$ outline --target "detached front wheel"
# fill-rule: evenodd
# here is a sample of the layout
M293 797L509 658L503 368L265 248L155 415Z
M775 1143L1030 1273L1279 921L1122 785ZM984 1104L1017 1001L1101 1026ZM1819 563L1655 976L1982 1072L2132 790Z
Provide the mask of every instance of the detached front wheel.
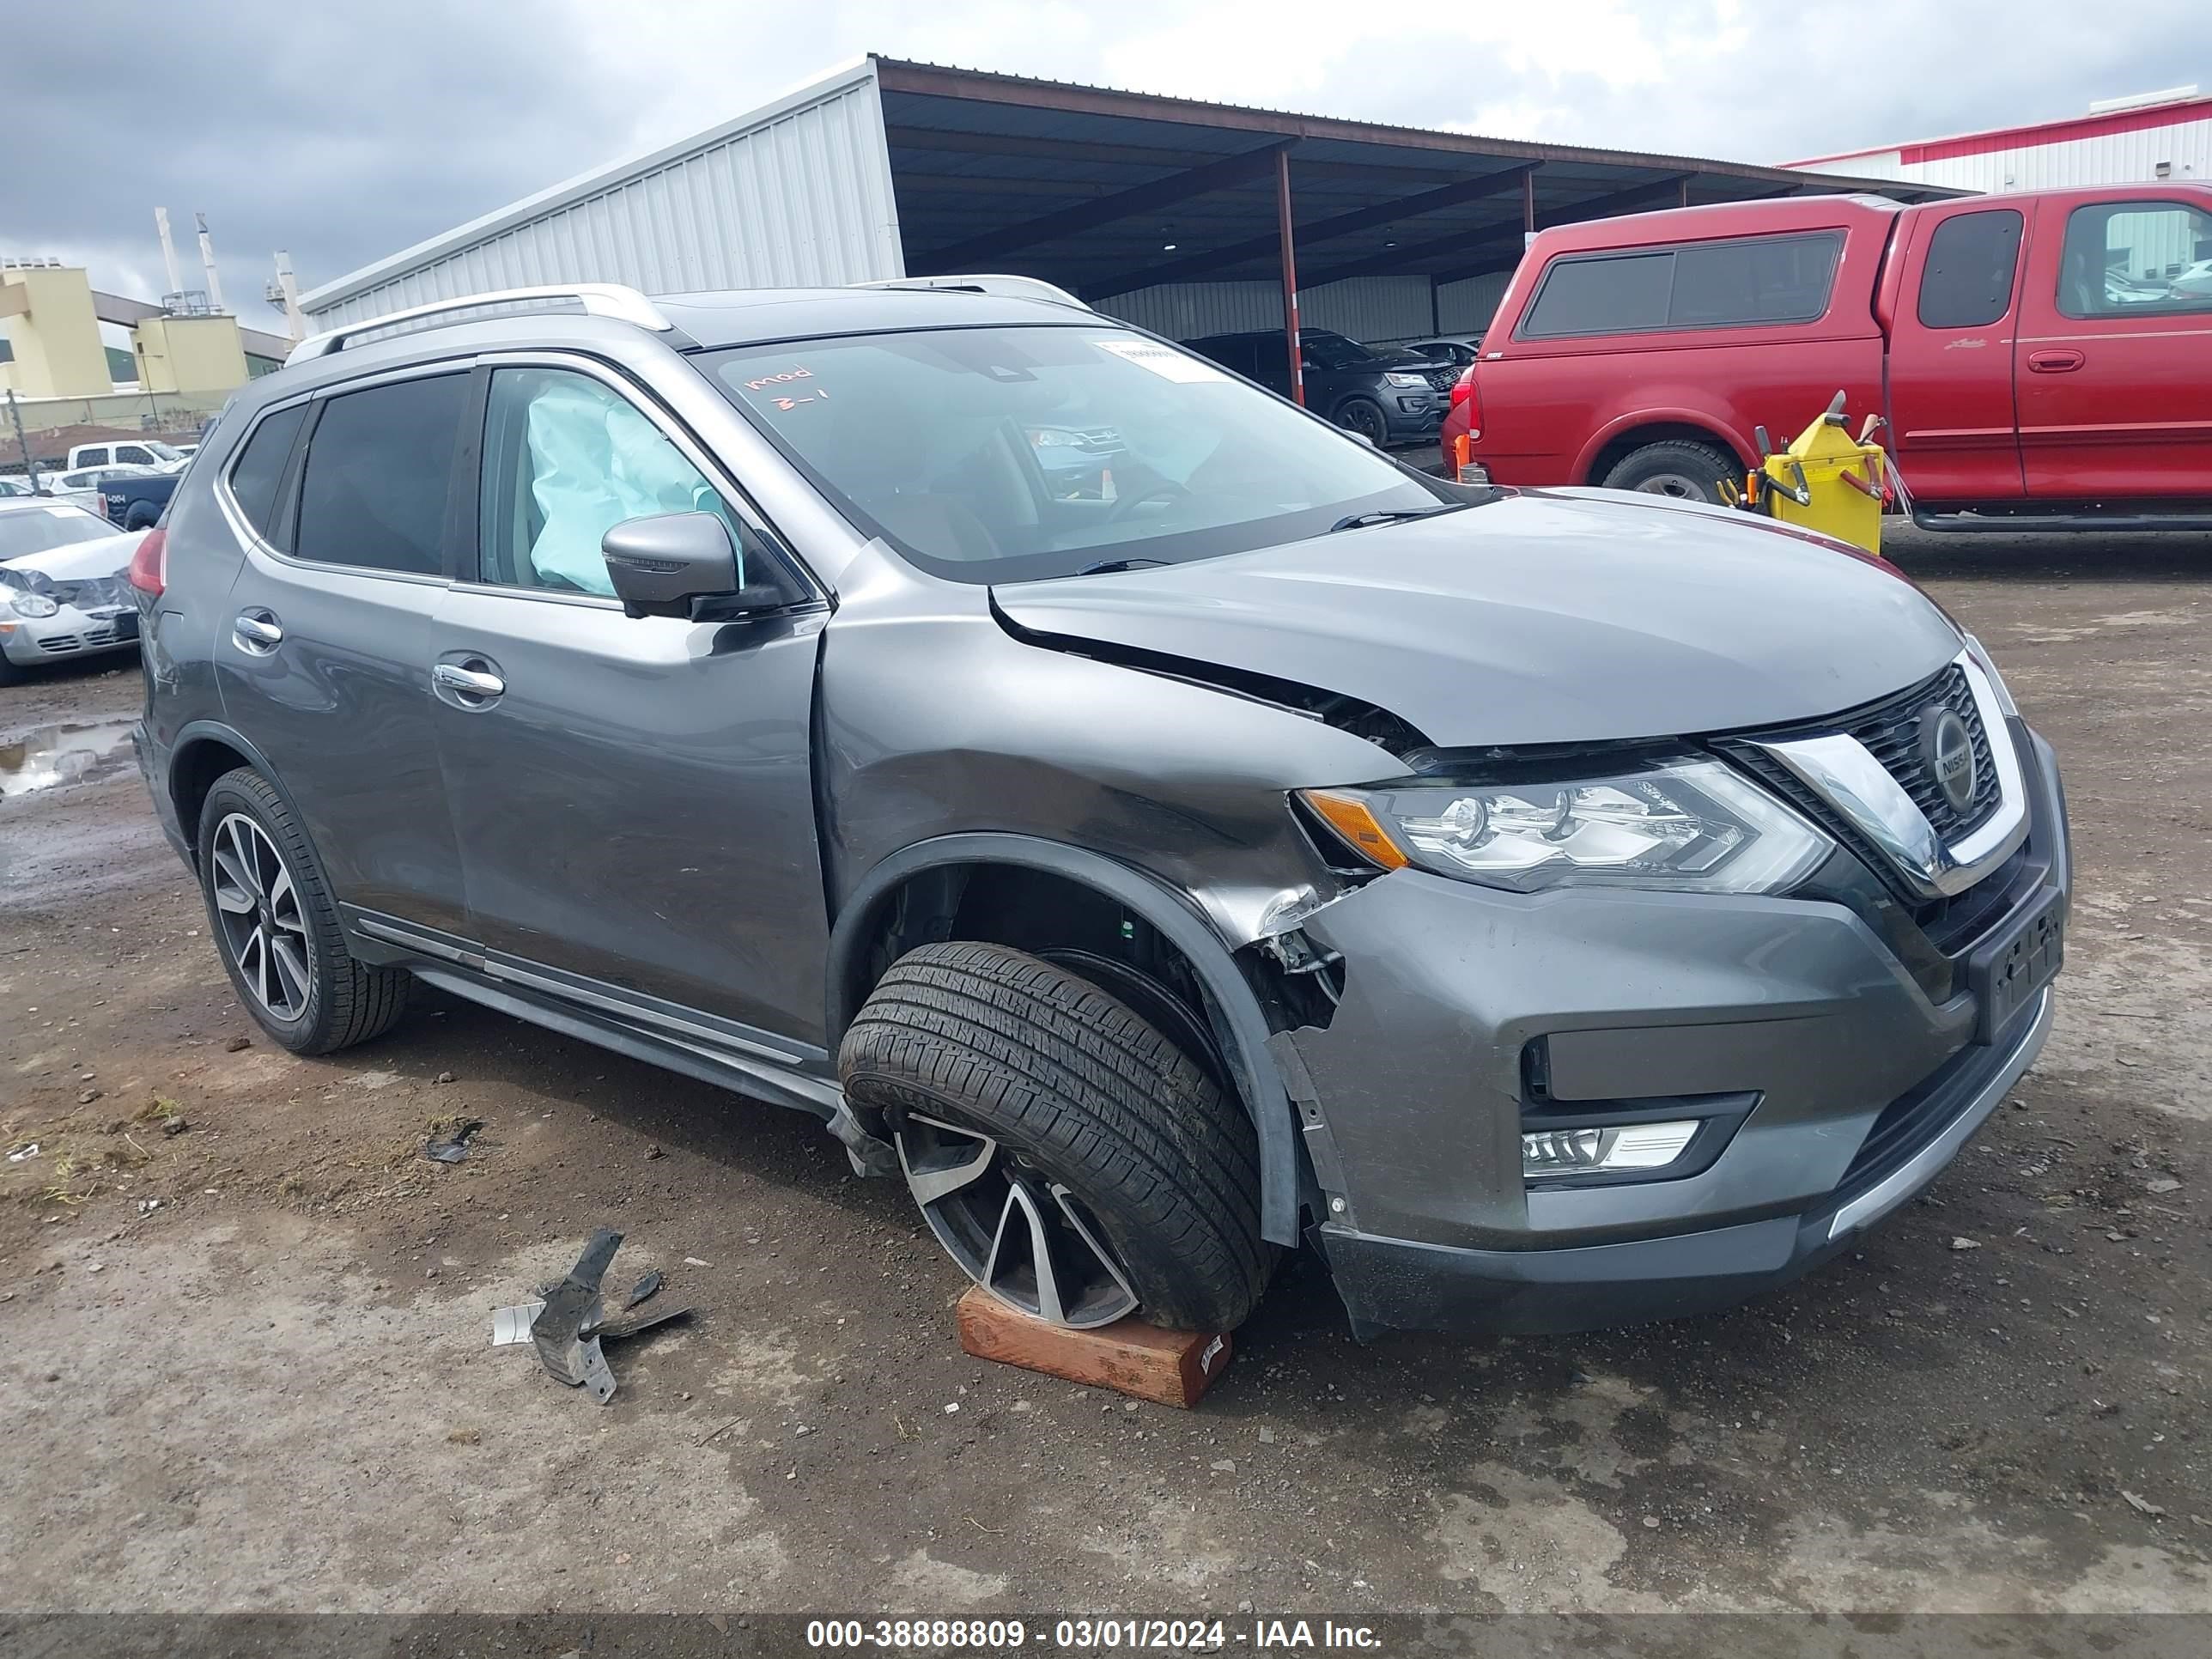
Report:
M1132 1315L1170 1329L1230 1330L1245 1320L1265 1288L1271 1257L1259 1235L1257 1145L1249 1118L1190 1056L1133 1011L1092 983L1035 957L994 944L951 943L924 946L894 963L860 1012L841 1046L840 1074L851 1103L881 1114L896 1144L909 1188L933 1235L971 1279L1015 1310L1064 1327L1093 1328Z

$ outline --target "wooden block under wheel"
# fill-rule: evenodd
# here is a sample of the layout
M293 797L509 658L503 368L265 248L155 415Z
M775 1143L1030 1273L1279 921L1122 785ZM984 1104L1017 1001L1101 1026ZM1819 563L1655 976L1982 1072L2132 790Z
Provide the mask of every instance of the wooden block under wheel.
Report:
M970 1287L957 1304L961 1346L969 1355L1030 1369L1082 1385L1105 1388L1140 1399L1184 1408L1192 1407L1226 1367L1231 1354L1229 1334L1161 1330L1133 1316L1097 1329L1074 1330L1049 1324L1008 1307L978 1287Z

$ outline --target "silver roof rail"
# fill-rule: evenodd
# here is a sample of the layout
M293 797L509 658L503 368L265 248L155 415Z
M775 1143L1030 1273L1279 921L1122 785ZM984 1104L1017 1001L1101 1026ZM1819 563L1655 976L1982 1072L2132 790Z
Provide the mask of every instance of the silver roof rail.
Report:
M985 273L879 279L854 284L854 287L969 291L1006 297L1035 300L1090 311L1094 309L1069 291L1042 279L1014 274Z
M450 313L506 303L544 300L569 300L580 303L587 314L623 321L654 332L672 332L674 325L643 294L629 287L600 283L538 286L493 291L432 302L346 324L307 337L294 348L285 359L287 366L337 352L349 337Z

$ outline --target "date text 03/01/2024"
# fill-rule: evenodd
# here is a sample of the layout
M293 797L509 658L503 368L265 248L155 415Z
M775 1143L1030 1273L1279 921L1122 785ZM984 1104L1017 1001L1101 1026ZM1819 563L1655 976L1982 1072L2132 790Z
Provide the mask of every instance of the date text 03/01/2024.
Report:
M1327 1650L1376 1651L1382 1644L1370 1626L1302 1619L1259 1619L1241 1630L1219 1619L1083 1618L1058 1618L1047 1628L1046 1620L932 1619L816 1620L806 1626L806 1645L816 1650L1012 1652L1030 1644L1069 1650L1135 1650L1219 1652L1235 1646L1254 1653Z

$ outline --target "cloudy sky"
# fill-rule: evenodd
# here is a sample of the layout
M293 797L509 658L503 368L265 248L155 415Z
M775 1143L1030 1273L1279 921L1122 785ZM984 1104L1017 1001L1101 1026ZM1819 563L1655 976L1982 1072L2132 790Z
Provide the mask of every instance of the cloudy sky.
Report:
M0 63L0 255L53 255L90 265L98 287L151 298L166 287L152 221L167 206L198 287L191 214L204 210L214 231L226 297L248 324L279 324L261 297L275 247L289 247L303 290L586 168L726 118L865 52L1200 98L1525 138L1766 162L2083 112L2091 100L2212 80L2212 38L2201 0L1869 0L1827 12L1838 26L1814 41L1793 41L1782 23L1795 9L1733 0L1480 0L1386 6L1251 0L378 0L324 8L289 0L75 0L66 27L9 29Z

